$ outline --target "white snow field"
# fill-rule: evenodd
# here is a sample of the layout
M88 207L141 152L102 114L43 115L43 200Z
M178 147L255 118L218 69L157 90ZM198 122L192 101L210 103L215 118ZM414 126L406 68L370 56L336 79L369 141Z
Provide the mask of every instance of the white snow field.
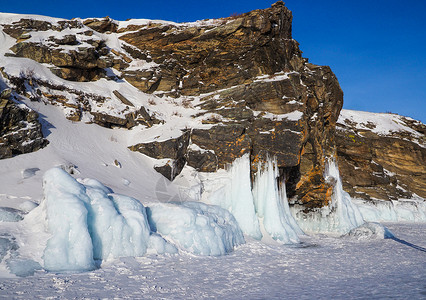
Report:
M213 174L199 173L188 167L171 183L152 168L158 161L126 148L137 143L178 137L186 127L208 128L200 119L191 117L200 98L193 99L192 111L178 104L184 100L144 94L125 81L100 80L82 83L66 81L53 75L48 67L28 59L3 56L16 41L2 32L0 25L0 65L6 73L18 76L22 71L31 70L40 79L72 89L103 96L108 100L96 109L120 116L124 105L112 96L115 89L127 97L135 106L148 106L157 117L167 122L147 128L141 125L130 129L109 129L86 123L91 117L85 114L82 122L72 122L66 119L67 110L63 107L32 101L22 96L22 104L38 112L49 146L36 152L0 160L0 299L7 299L165 299L197 299L201 298L250 299L307 299L426 298L426 206L423 199L368 203L351 198L343 191L337 164L329 157L328 172L323 175L336 185L330 206L308 216L302 216L298 207L289 207L284 187L277 183L277 169L273 158L260 167L252 189L250 180L248 155L238 159L226 169ZM376 127L379 133L400 130L403 124L393 117L382 115L380 121L385 127ZM365 113L344 110L341 117L362 124L368 121ZM111 49L122 50L119 39L105 34L95 34L97 38L105 40ZM0 21L8 23L25 16L0 13ZM31 37L41 40L49 37L50 31ZM27 17L55 22L60 19L36 16ZM298 119L302 113L297 112L280 118ZM0 85L8 81L0 75ZM132 20L133 23L143 23L147 20ZM376 222L399 222L381 224Z

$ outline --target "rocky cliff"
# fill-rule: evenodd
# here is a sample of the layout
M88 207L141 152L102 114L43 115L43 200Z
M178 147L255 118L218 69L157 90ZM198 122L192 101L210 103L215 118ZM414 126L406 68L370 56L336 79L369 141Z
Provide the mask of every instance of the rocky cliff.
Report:
M343 110L337 123L336 140L339 166L343 182L344 189L354 197L368 200L375 199L391 200L417 198L417 197L426 198L426 126L420 122L413 119L392 114L379 114L346 110Z
M226 18L181 24L162 21L132 20L120 22L109 19L66 20L32 16L3 15L0 19L3 48L0 69L5 82L15 90L15 100L29 99L59 106L69 120L93 123L110 128L120 127L142 132L136 142L122 146L159 160L155 169L170 180L174 180L186 165L200 172L217 172L245 154L250 156L252 177L260 163L270 157L276 157L281 181L285 182L288 195L293 203L301 204L308 208L322 207L330 202L333 184L324 178L327 159L338 156L345 185L352 195L367 198L391 199L416 195L424 197L425 185L424 168L413 165L416 159L424 159L424 145L408 141L406 136L385 137L359 130L354 120L340 119L336 135L336 126L343 103L343 94L336 77L329 67L313 65L303 58L297 42L292 37L292 14L280 0L269 8ZM413 121L407 121L414 129L424 140L424 126ZM408 149L414 149L416 158L406 154ZM414 171L416 178L411 183L408 179ZM27 150L32 151L45 145L42 141L39 146ZM398 158L398 162L389 163L390 159ZM43 141L39 135L32 140ZM25 152L15 150L14 154Z
M295 197L296 201L310 207L323 206L329 202L332 186L323 179L325 158L335 154L334 129L343 101L343 94L336 78L329 68L310 64L302 56L297 43L291 36L292 15L282 2L278 2L268 9L253 11L239 16L201 23L197 26L153 23L136 26L132 25L118 30L121 39L133 47L129 54L136 57L148 58L156 65L149 70L124 71L124 78L145 92L177 97L185 97L190 105L193 96L199 98L197 117L205 117L204 122L212 125L207 129L189 128L181 137L161 143L141 143L129 148L156 158L173 158L172 162L158 169L172 180L186 163L199 171L213 172L246 153L250 154L252 173L256 171L259 161L265 161L268 156L276 156L282 179L286 181L288 194Z

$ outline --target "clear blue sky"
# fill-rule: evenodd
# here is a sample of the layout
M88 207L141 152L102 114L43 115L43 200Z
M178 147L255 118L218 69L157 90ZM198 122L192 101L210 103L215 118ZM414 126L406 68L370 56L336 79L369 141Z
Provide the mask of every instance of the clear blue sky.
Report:
M408 0L404 1L386 0L352 1L324 0L320 1L310 0L287 0L286 5L293 13L293 38L297 40L304 54L313 64L329 65L336 74L345 94L344 108L377 112L393 112L419 119L426 123L426 0ZM123 20L130 18L143 18L168 20L180 22L211 18L225 17L235 13L242 13L255 9L269 7L274 1L255 0L173 1L158 0L144 1L114 1L108 0L100 1L64 0L52 1L19 0L11 1L1 0L0 11L7 12L39 14L65 18L80 17L102 17L108 15L114 19Z

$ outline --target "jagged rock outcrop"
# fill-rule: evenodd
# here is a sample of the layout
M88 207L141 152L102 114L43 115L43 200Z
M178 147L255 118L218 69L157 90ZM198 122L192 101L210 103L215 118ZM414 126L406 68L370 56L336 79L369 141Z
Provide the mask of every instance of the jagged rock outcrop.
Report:
M83 22L83 24L98 32L102 33L111 32L116 32L118 28L118 26L115 21L111 19L108 17L104 17L106 18L99 19L93 18L95 19L88 19Z
M11 49L16 57L23 57L32 59L40 63L45 63L54 66L51 69L54 74L62 78L73 81L91 81L96 80L106 75L105 69L112 67L120 68L121 65L126 63L114 55L99 36L93 35L93 31L84 26L82 22L78 20L64 21L59 21L54 24L46 21L27 19L24 18L19 21L12 24L3 24L3 31L18 40L17 42ZM48 30L53 31L48 38L39 34ZM70 29L75 29L74 35L69 33Z
M19 104L12 99L12 89L5 89L1 91L0 98L0 159L9 158L15 155L32 152L40 149L46 146L48 142L43 136L40 124L38 120L38 113L32 110L23 104Z
M343 111L337 124L336 139L339 166L342 178L344 189L350 193L352 197L367 199L374 199L395 200L403 198L410 198L418 196L426 199L426 126L420 122L404 117L392 114L379 114L351 111Z
M200 171L211 172L224 167L245 153L250 153L253 174L257 169L259 160L264 160L269 156L276 156L282 177L287 183L287 191L294 201L310 207L321 207L329 202L332 186L323 180L325 158L334 154L334 129L343 101L343 94L336 78L329 68L311 65L302 57L296 41L292 39L291 32L292 15L282 2L276 2L271 8L253 11L236 17L226 18L195 26L151 23L140 27L130 26L119 30L122 40L136 48L142 58L149 58L156 66L148 70L140 70L138 74L143 80L136 79L135 73L123 73L125 78L143 91L150 93L154 92L171 96L201 97L199 107L203 110L195 116L204 118L203 123L213 125L208 129L192 129L190 138L191 143L180 159L186 159L188 164ZM169 157L165 152L162 158ZM151 142L148 147L156 146Z

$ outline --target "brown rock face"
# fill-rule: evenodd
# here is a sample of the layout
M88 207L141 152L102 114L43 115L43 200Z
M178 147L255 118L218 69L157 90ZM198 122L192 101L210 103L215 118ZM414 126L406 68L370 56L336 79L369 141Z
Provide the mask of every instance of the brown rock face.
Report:
M337 119L343 103L343 94L336 78L329 67L322 67L309 64L302 56L297 43L291 36L292 15L282 2L276 2L270 9L252 11L237 17L208 21L203 25L175 25L151 23L145 26L131 26L119 30L122 34L121 39L132 46L133 51L129 53L142 59L151 60L156 64L154 68L123 73L126 79L144 92L162 94L170 96L201 97L200 112L193 117L203 118L203 123L213 125L208 129L191 129L190 142L184 153L188 165L205 172L212 172L232 162L246 153L250 154L253 175L260 160L266 160L268 156L277 158L281 179L286 181L287 191L293 201L312 208L327 205L331 194L331 186L323 180L325 157L335 154L334 132ZM143 147L152 147L161 152L161 147L154 143L149 143ZM164 151L162 157L173 158Z
M338 158L344 189L354 197L365 199L377 199L394 200L402 198L411 198L416 195L426 199L426 125L408 118L390 114L376 114L362 113L367 116L361 119L370 119L367 123L346 118L342 114L337 127L336 138ZM385 118L389 124L399 124L403 127L399 130L386 133L377 133L376 128L378 115L381 121Z
M160 65L149 74L141 69L140 74L147 86L141 89L146 92L160 91L188 95L192 95L209 92L249 82L256 76L264 74L272 74L285 70L294 70L292 64L302 66L297 42L291 39L291 24L292 16L290 11L284 7L282 2L278 2L270 9L254 11L235 18L228 18L215 20L203 26L172 25L152 23L147 26L131 26L120 31L133 31L121 36L122 40L139 49L131 54L142 58L146 57ZM130 73L124 76L131 82L136 74Z
M116 23L111 19L108 17L104 17L106 18L98 19L89 19L84 21L83 24L98 32L102 33L109 32L114 32L116 31L118 27Z

